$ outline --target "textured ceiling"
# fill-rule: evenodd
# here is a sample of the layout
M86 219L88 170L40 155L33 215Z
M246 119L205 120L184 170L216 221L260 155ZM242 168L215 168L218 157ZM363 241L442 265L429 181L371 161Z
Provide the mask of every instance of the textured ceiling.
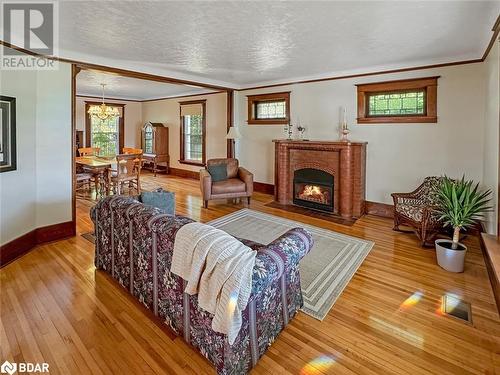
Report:
M416 1L286 2L230 2L70 1L62 1L59 8L60 30L60 55L67 58L232 87L241 87L267 83L389 69L481 58L492 35L491 29L500 11L500 1Z
M106 84L105 91L105 96L111 98L138 100L152 99L183 95L200 94L214 91L208 89L188 86L163 83L126 77L89 70L82 70L77 76L77 95L96 96L102 96L102 89L101 84Z

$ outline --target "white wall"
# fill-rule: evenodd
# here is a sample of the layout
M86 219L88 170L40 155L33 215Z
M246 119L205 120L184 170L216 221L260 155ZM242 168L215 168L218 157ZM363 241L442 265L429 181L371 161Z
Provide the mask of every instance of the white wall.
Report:
M57 71L13 71L5 70L0 72L0 91L4 96L16 97L17 169L13 171L0 173L0 243L4 244L38 227L72 220L71 198L71 65L60 63Z
M324 140L337 140L338 136L339 106L347 107L348 122L352 132L351 139L367 141L367 200L392 204L390 192L410 191L417 186L425 176L447 174L451 176L461 176L464 172L468 178L481 181L483 172L484 102L485 91L484 64L477 63L442 68L319 82L236 92L235 98L235 124L240 127L243 139L238 141L237 152L241 165L253 172L257 182L274 183L274 146L271 139L284 138L283 125L247 125L247 95L270 92L291 91L291 111L292 123L300 117L300 123L307 127L306 138ZM357 101L356 84L440 75L438 82L438 124L355 124Z
M485 130L483 182L486 187L492 189L493 193L493 199L492 203L494 210L488 214L486 224L488 233L497 234L498 187L499 155L499 150L500 94L499 96L500 88L500 43L498 40L491 50L485 62L486 85L485 116Z
M36 140L36 88L36 71L0 71L0 90L2 95L16 98L16 133L17 155L17 170L8 172L0 173L0 243L4 244L36 228L36 176L35 172Z
M143 102L142 111L143 121L158 122L167 124L169 128L169 142L170 166L174 168L196 171L200 170L200 166L195 166L179 163L180 155L180 106L179 102L186 101L206 99L206 155L207 159L223 157L227 156L225 136L227 132L226 92L216 94L192 96L188 98L176 98L147 102Z
M124 123L124 147L141 147L141 129L144 123L142 120L142 102L137 102L122 100L106 100L106 103L114 103L125 104L124 109L125 116ZM84 132L84 142L85 140L85 119L86 115L85 110L85 101L91 101L95 102L100 101L99 99L80 97L76 97L76 129ZM85 146L90 147L90 144Z
M59 71L39 71L37 76L36 129L36 180L37 194L36 227L41 227L52 224L70 221L72 220L72 186L71 181L72 165L71 99L71 64L59 64Z

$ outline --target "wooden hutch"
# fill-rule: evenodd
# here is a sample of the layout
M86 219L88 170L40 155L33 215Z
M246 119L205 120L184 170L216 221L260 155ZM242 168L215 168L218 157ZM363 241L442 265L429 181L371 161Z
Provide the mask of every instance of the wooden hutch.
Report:
M146 122L142 129L141 143L143 151L143 156L144 168L148 168L152 170L155 176L160 166L167 174L169 171L169 129L162 123L158 123Z

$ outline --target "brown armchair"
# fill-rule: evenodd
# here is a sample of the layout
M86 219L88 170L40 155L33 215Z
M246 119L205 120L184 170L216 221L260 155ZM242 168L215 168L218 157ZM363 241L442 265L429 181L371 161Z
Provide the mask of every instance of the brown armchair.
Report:
M208 208L208 200L217 199L247 197L248 203L249 205L253 191L253 174L246 170L245 168L239 167L239 163L237 159L227 158L226 159L212 159L207 161L207 167L218 164L227 164L227 179L222 181L212 182L212 178L207 169L200 170L200 185L205 208Z
M439 219L439 215L436 211L436 198L437 194L436 191L442 181L442 177L426 177L421 185L411 193L395 193L391 194L394 201L394 230L404 232L406 232L398 227L401 225L406 225L411 227L420 240L422 246L432 245L428 242L431 241L443 226Z

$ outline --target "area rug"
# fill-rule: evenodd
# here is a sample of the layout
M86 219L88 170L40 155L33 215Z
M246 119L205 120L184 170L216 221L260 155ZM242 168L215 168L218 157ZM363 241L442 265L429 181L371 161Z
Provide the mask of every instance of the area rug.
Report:
M319 320L323 320L353 276L373 247L373 242L360 239L302 223L247 209L243 209L207 223L227 232L236 237L248 239L263 244L268 244L290 229L296 227L302 227L311 232L314 240L314 245L310 253L303 258L300 264L301 283L304 301L303 312Z

